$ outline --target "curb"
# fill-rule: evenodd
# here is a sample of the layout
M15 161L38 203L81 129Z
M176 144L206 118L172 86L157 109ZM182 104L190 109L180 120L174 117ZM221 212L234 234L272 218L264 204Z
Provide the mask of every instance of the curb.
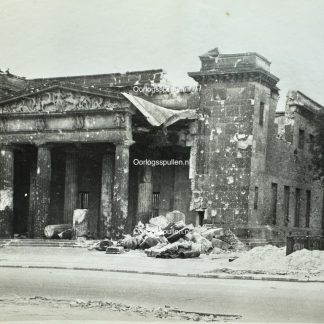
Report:
M273 277L257 277L250 275L241 275L219 274L185 274L173 273L159 272L145 271L127 270L123 270L99 268L76 267L56 266L27 265L0 265L0 268L7 268L30 269L49 269L68 270L91 271L101 272L124 273L137 274L152 275L163 276L195 278L206 279L221 279L244 280L272 281L292 282L311 283L324 283L324 279L301 279L295 278Z

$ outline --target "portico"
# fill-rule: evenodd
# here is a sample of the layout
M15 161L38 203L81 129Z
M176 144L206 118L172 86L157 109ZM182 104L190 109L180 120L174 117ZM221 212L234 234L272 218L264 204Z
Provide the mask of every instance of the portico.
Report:
M45 226L51 224L72 224L74 209L89 209L89 234L94 237L119 237L126 232L129 232L138 220L146 221L160 209L152 204L162 201L160 211L166 212L176 207L188 209L191 197L188 165L181 168L163 168L164 178L161 169L133 165L129 160L136 158L170 158L189 159L190 148L185 146L184 138L176 135L176 140L172 139L172 129L168 139L161 127L162 122L172 124L182 119L194 118L192 114L177 112L147 103L132 96L117 92L103 91L78 86L57 84L53 86L29 90L24 93L0 102L0 141L1 145L0 164L0 237L9 237L16 233L28 233L28 237L43 238ZM183 149L172 151L172 147L182 142ZM179 195L174 195L175 190L179 190ZM150 130L143 130L143 124Z
M44 228L48 223L72 223L73 209L80 208L99 209L102 216L96 224L90 224L90 228L95 226L102 235L119 235L118 231L123 231L126 222L128 198L128 180L129 148L132 143L131 115L135 112L133 106L120 93L101 92L69 87L53 86L2 102L0 118L1 122L0 187L1 198L0 211L0 236L10 236L13 232L14 216L21 219L25 218L21 230L25 229L31 237L42 237ZM97 188L90 192L89 187L96 187L88 180L97 173ZM17 196L20 192L27 199L27 203ZM113 223L115 223L115 232L111 233ZM25 211L18 206L25 205ZM90 197L97 191L96 197ZM101 168L103 172L95 172ZM19 179L19 175L26 180ZM115 217L111 217L113 210ZM85 204L87 200L87 206L80 206Z

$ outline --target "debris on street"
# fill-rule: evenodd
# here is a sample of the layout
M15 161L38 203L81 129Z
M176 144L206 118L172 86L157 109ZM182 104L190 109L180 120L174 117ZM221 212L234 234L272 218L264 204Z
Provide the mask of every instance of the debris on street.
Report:
M57 238L61 237L58 235L68 230L72 230L72 225L70 224L59 224L55 225L49 225L45 227L44 232L44 233L47 239L48 238L53 239L53 238Z
M125 252L123 247L121 246L108 246L106 250L106 253L109 254L120 254Z
M88 218L89 210L87 209L75 209L73 213L73 224L74 236L77 237L86 237L88 234Z
M107 239L97 243L92 248L101 251L106 250L107 253L123 253L117 249L121 246L125 251L130 250L140 249L144 250L147 256L159 258L195 258L200 256L200 254L207 254L213 252L213 249L224 251L242 251L246 250L245 246L236 236L233 232L228 229L204 226L195 227L191 224L185 224L185 215L179 211L175 210L166 214L166 216L161 215L150 219L149 223L144 224L140 221L135 227L132 234L125 234L123 238L116 242Z
M307 275L312 275L320 273L322 263L320 251L316 250L310 251L305 249L293 252L293 253L287 256L286 255L285 247L279 248L272 245L266 245L253 248L249 251L244 253L232 262L227 268L221 270L226 272L235 273L239 272L242 273L279 274L283 275L288 274L303 273Z
M209 322L221 322L238 320L242 318L242 315L228 314L223 314L200 312L182 310L177 307L174 307L167 305L152 308L136 305L131 305L105 300L86 300L78 299L72 300L66 299L50 298L38 296L23 298L24 297L15 298L6 298L2 300L2 303L20 305L39 305L46 304L55 308L64 306L69 308L92 309L103 311L107 310L116 312L135 313L145 318L148 318L152 316L158 319L164 319Z

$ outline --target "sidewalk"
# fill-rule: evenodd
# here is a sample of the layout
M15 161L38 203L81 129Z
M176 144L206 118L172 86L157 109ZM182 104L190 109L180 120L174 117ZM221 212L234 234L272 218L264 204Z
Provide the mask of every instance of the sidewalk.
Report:
M198 258L188 259L162 259L147 257L144 252L139 250L127 252L119 255L107 254L94 250L90 251L82 248L78 249L73 248L61 247L6 247L0 249L0 267L7 268L13 267L34 268L66 269L134 273L171 276L184 276L204 278L238 279L257 280L293 281L304 282L324 282L324 274L323 270L319 275L308 276L304 274L284 275L251 274L237 273L232 274L224 272L220 269L226 268L229 264L229 255L202 255Z

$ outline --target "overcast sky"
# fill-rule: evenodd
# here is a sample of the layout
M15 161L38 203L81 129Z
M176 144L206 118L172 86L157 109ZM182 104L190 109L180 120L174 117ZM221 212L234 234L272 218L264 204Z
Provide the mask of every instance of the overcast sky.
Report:
M270 60L272 73L280 78L281 98L285 97L288 89L298 89L324 105L324 0L194 0L74 0L0 0L0 66L2 70L10 67L11 72L29 78L104 73L123 72L134 70L162 68L167 71L167 78L175 85L194 84L186 72L200 70L199 55L217 46L221 53L258 52Z

